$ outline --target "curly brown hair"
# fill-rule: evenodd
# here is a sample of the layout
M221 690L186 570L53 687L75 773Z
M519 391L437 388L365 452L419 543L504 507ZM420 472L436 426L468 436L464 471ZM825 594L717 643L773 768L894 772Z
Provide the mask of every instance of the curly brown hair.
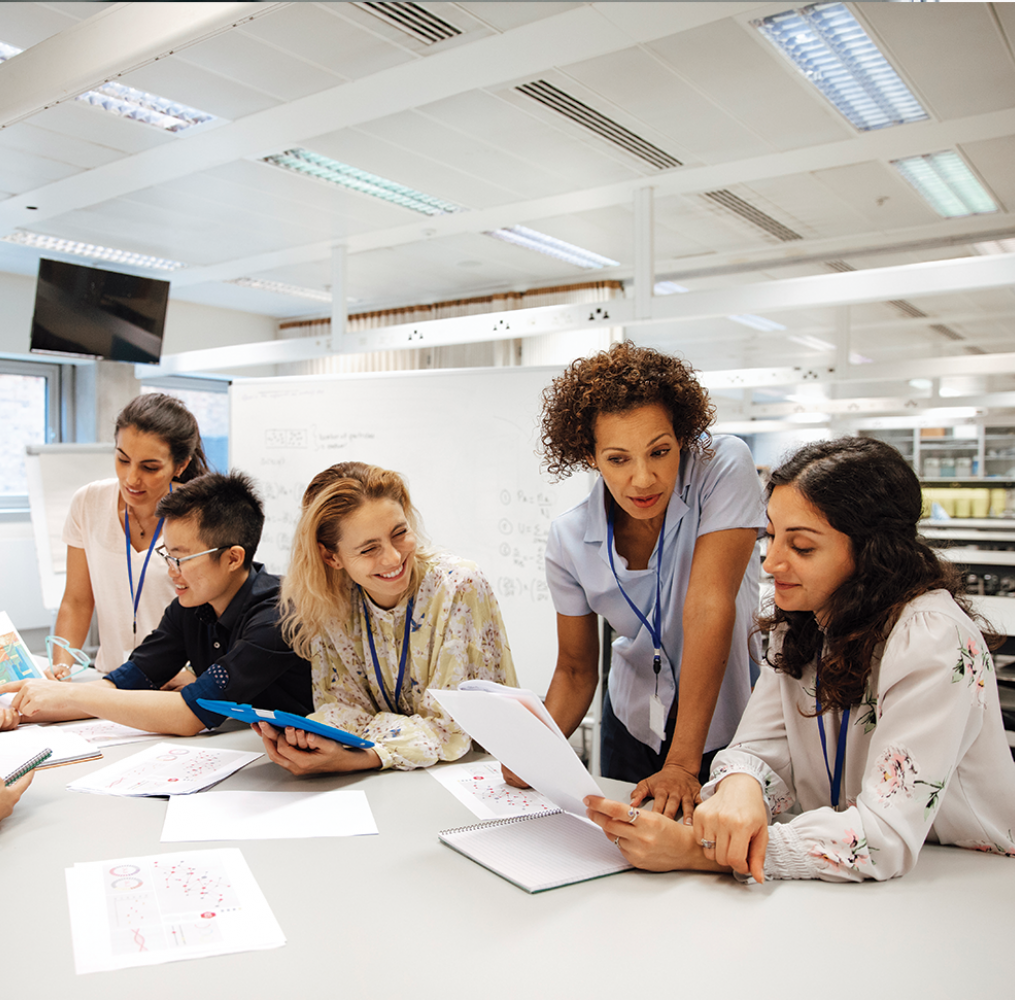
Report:
M697 380L693 369L679 358L625 341L590 357L577 359L543 391L541 422L541 449L545 468L554 478L564 478L577 470L589 470L596 445L594 431L596 418L602 413L621 413L644 405L661 404L668 412L681 449L711 457L711 438L707 430L716 414L706 391Z

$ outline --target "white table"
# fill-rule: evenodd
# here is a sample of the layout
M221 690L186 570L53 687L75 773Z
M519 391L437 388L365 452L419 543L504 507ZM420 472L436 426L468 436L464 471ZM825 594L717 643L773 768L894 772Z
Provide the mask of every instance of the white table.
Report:
M3 933L0 991L4 997L88 1000L182 1000L189 995L254 999L278 996L457 1000L462 997L501 998L666 997L835 1000L865 998L999 998L1011 996L1014 976L1009 950L1015 933L1015 860L941 847L926 847L915 870L903 879L855 886L793 881L746 887L727 876L630 872L531 896L438 842L437 830L476 821L470 812L425 772L391 772L297 781L263 757L217 787L224 789L364 788L381 835L355 838L162 845L159 840L167 802L161 799L132 799L67 792L67 781L148 745L143 743L107 749L106 759L41 771L12 816L0 824L0 899ZM63 870L76 862L217 846L239 846L289 941L280 949L82 976L75 975ZM247 750L260 745L249 729L190 739ZM627 785L603 781L609 792L621 796Z

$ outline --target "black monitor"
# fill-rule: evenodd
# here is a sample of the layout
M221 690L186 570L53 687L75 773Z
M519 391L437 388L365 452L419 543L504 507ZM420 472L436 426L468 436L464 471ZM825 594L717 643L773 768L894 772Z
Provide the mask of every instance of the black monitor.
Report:
M159 363L170 282L47 259L41 259L39 266L30 351L95 357L128 362Z

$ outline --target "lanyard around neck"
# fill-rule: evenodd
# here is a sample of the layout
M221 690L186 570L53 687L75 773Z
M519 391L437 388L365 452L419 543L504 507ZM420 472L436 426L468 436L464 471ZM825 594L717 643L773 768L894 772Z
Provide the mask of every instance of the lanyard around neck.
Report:
M827 751L827 746L820 701L818 692L821 657L819 653L818 659L815 686L815 702L819 732L826 770L829 779L831 803L833 808L838 807L845 756L850 710L846 708L843 713L841 720L837 745L834 775L829 765Z
M367 627L367 634L376 677L379 688L391 713L398 714L398 709L408 651L414 603L414 597L410 598L407 606L402 648L400 656L398 674L394 696L394 704L389 697L384 682L377 654L366 600L360 587L362 605Z
M132 569L131 547L129 521L129 506L125 504L124 526L126 541L126 553L128 577L131 595L133 618L133 633L136 638L137 631L137 615L146 573L150 559L165 519L164 517L159 520L148 548L140 575L136 595L134 589Z
M656 547L657 572L656 589L656 598L653 617L655 623L650 623L647 618L632 600L625 590L616 571L613 554L614 540L615 502L611 499L607 520L607 535L609 563L621 594L643 625L648 630L653 642L654 650L653 669L656 676L656 685L658 689L658 678L661 668L662 639L661 634L661 569L663 544L665 531L666 513L665 508Z

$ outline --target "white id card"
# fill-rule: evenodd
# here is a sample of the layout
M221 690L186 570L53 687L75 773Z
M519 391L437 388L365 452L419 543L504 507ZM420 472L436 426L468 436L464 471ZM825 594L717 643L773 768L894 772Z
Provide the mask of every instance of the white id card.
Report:
M662 700L657 694L653 694L650 699L649 704L649 722L651 731L661 739L665 740L666 734L666 715Z

